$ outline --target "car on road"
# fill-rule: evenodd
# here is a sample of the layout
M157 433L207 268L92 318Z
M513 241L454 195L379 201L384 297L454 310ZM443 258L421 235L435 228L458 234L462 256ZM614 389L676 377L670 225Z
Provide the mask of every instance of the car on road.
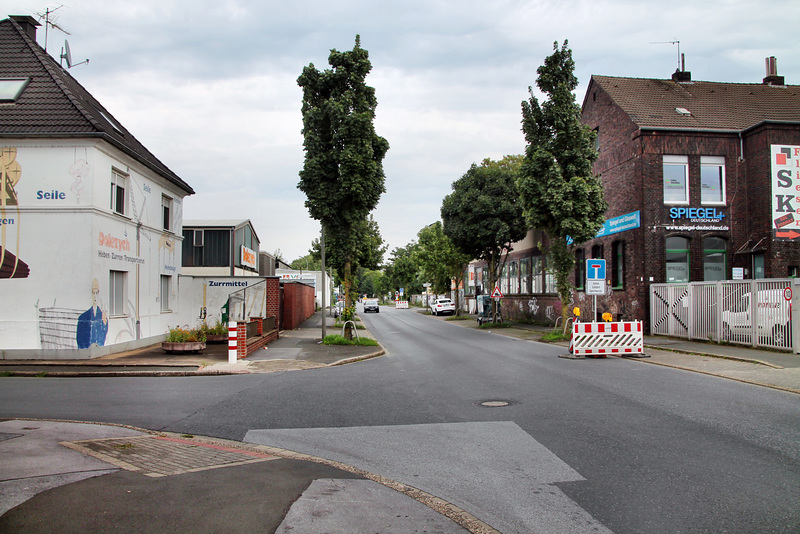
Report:
M440 298L432 303L431 308L432 313L436 316L445 314L449 314L451 315L455 314L455 306L451 299L447 298Z
M375 311L373 312L379 313L380 309L379 308L379 304L378 299L364 299L364 312Z

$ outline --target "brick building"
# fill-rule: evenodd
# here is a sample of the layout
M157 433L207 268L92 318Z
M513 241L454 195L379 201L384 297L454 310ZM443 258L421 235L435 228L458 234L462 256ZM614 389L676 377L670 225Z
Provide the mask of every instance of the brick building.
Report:
M795 201L800 185L800 85L787 85L774 71L774 58L769 58L767 78L757 84L692 81L690 72L676 72L670 80L593 76L583 100L582 120L597 132L598 159L593 170L602 177L609 208L598 237L577 247L574 304L590 310L590 300L583 291L585 259L604 258L607 265L607 294L598 297L598 313L609 311L617 318L647 320L649 285L654 283L797 276L800 269L800 202ZM502 280L504 315L518 319L552 320L561 308L551 275L547 271L547 259L535 245L543 241L532 231L524 242L515 245ZM481 285L481 266L475 265L473 278Z

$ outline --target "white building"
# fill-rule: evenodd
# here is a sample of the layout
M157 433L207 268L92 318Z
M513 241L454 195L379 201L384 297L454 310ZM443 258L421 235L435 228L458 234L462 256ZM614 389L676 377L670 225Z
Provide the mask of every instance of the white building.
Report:
M0 237L0 350L5 358L88 358L150 344L161 340L168 327L177 323L177 279L181 264L182 199L195 191L147 150L65 70L36 43L36 21L30 17L13 17L0 21Z

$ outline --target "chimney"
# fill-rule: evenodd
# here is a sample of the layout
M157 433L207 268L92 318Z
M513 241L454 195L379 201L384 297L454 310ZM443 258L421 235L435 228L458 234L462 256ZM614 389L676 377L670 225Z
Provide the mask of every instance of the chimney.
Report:
M36 27L42 25L36 21L33 17L29 16L18 15L14 16L12 14L9 18L15 21L28 35L32 40L36 41Z
M681 83L682 82L691 82L691 72L685 70L685 58L684 54L681 54L681 66L680 70L676 69L675 73L671 77L673 81Z
M778 76L777 71L777 60L774 56L770 56L772 57L765 58L766 68L766 76L763 80L763 84L768 85L778 85L782 86L786 84L783 76Z

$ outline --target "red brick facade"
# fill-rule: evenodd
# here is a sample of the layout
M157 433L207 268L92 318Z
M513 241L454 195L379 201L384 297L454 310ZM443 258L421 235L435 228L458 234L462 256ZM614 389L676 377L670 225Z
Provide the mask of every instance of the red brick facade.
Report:
M283 288L283 329L288 330L296 329L300 324L311 316L315 311L315 294L314 287L300 282L295 282L291 283L284 283Z

